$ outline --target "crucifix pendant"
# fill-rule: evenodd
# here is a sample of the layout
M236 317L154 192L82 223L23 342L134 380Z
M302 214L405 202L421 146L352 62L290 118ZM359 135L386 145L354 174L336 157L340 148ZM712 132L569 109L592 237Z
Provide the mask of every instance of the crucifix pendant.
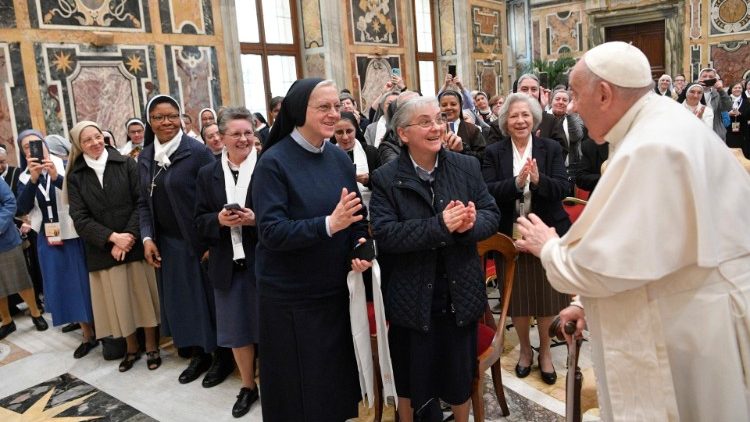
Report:
M153 192L156 185L155 181L152 180L152 182L150 186L150 197L153 197Z

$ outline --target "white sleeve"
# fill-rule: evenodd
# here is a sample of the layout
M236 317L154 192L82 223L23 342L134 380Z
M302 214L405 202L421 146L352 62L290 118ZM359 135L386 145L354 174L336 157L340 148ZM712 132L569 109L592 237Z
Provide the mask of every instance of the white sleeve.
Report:
M571 294L576 294L586 297L608 297L624 291L640 287L651 280L624 280L602 275L580 266L571 259L571 247L562 245L558 237L547 242L542 249L540 257L551 285L559 292Z

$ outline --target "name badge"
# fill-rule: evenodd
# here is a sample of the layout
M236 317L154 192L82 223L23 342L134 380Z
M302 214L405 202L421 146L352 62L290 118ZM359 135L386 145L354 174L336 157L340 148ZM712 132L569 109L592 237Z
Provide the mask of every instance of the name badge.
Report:
M59 246L63 245L63 240L61 236L61 228L60 223L45 223L44 226L45 236L47 240L48 245L53 246Z
M732 122L731 124L731 128L732 132L740 132L740 122Z

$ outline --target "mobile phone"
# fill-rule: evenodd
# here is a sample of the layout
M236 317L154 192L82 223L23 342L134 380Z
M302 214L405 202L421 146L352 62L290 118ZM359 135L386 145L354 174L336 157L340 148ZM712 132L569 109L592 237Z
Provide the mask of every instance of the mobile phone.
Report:
M401 77L401 73L400 68L392 68L391 71L392 76Z
M717 78L709 78L711 79L706 79L703 81L703 85L709 87L710 87L714 86L717 82L718 81Z
M29 141L29 150L31 158L37 158L40 165L44 159L43 142L42 140L37 139Z
M449 63L448 68L448 73L453 77L457 76L456 75L456 65L450 65Z
M545 88L549 88L549 74L546 72L540 72L539 75L539 81L541 86Z
M351 259L359 259L364 260L371 261L376 258L377 252L375 242L373 239L369 239L364 243L358 243L354 248L351 254Z
M230 203L224 205L223 208L228 211L232 211L236 210L238 211L242 209L242 207L237 203Z
M447 113L443 112L441 114L442 119L445 121L446 127L446 133L450 133L451 131L451 122L449 122L447 117Z

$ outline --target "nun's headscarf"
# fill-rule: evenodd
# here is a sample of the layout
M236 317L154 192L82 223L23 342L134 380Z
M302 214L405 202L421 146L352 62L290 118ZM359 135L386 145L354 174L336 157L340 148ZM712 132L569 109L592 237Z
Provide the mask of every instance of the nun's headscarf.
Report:
M307 107L311 93L325 79L317 78L306 78L294 82L287 93L282 102L280 111L275 120L267 140L263 147L264 153L276 143L291 133L295 127L299 127L304 126L306 118Z
M688 91L694 86L700 86L702 90L705 94L705 87L697 82L689 82L684 88L678 97L677 102L681 104L686 101ZM706 105L705 96L701 94L700 100L700 104Z
M45 140L48 146L49 152L57 156L62 157L66 160L68 159L71 149L71 145L70 141L63 137L63 136L53 134L46 136Z
M146 123L145 128L143 145L145 147L153 143L155 138L155 135L151 126L150 117L150 113L156 105L163 103L169 103L177 109L177 114L182 114L179 103L171 96L163 94L159 94L150 99L144 111L145 113L144 120Z
M92 121L80 121L69 131L71 148L66 169L66 174L70 174L72 168L77 160L83 153L80 141L80 137L83 130L88 127L95 127L100 133L104 133L98 124ZM62 195L63 203L68 204L68 176L64 180Z
M340 112L340 120L347 120L352 124L355 129L355 138L362 143L363 147L366 143L366 141L363 133L358 123L354 114L350 112Z
M125 125L126 131L126 141L131 141L129 134L128 136L128 131L130 126L135 124L139 125L143 128L145 133L145 126L143 122L140 119L136 118L132 118L127 121Z
M19 167L22 171L26 169L28 164L26 160L25 154L21 144L22 140L30 135L34 135L38 140L42 140L45 146L49 152L49 148L44 140L44 136L39 131L32 129L28 129L21 132L18 136L17 141L17 145L19 153Z
M199 111L198 118L198 122L199 132L202 130L203 126L202 119L203 121L202 116L205 111L209 111L213 116L214 120L214 122L218 123L218 119L217 114L212 108L204 108Z
M443 97L448 96L452 96L456 98L459 104L459 110L458 114L459 114L458 118L459 120L463 120L463 102L462 95L458 91L452 90L444 90L438 97L438 102L440 102ZM456 130L458 129L457 127Z

